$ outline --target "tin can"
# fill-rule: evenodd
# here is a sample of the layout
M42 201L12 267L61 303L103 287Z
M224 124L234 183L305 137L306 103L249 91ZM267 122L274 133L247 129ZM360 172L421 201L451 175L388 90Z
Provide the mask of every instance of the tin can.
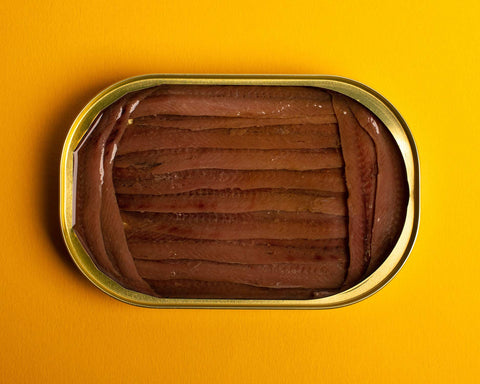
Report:
M368 297L383 287L396 275L407 259L413 246L418 229L420 209L419 164L418 154L413 137L406 123L394 106L378 93L365 85L346 78L326 75L296 75L292 76L272 75L166 75L154 74L135 77L117 83L104 90L91 100L75 119L65 141L60 165L60 219L64 239L73 260L82 273L97 287L114 298L135 305L156 308L266 308L319 309L335 308L355 303ZM402 154L406 171L409 188L409 198L404 226L396 245L384 262L376 271L352 288L324 298L304 300L264 300L196 299L159 298L126 289L97 269L73 229L75 217L74 206L75 171L74 166L74 152L89 128L101 111L126 94L164 84L217 85L256 85L317 87L341 93L361 103L378 117L392 134Z

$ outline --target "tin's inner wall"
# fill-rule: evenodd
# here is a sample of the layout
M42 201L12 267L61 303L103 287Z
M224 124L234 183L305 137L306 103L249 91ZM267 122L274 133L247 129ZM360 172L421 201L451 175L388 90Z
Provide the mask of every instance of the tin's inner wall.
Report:
M374 271L390 253L403 227L408 197L408 188L403 160L394 139L379 119L357 102L340 94L313 87L251 86L164 85L126 95L103 111L75 152L76 170L75 231L99 269L127 288L159 297L275 299L311 299L333 294L353 286Z

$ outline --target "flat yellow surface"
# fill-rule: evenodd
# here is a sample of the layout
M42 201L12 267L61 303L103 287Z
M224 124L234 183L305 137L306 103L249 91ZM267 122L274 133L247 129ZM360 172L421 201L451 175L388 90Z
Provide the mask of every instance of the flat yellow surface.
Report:
M1 261L0 274L0 383L315 383L478 383L480 372L480 309L479 176L479 110L480 7L478 1L289 1L68 1L3 1L0 6L0 103L2 111L0 162ZM73 265L64 246L58 222L58 180L61 146L71 122L87 101L101 89L121 79L147 73L233 73L336 74L358 80L378 90L397 107L411 127L419 149L421 163L422 211L418 240L408 262L394 280L373 297L347 308L323 311L277 310L156 310L133 307L107 297L86 280Z

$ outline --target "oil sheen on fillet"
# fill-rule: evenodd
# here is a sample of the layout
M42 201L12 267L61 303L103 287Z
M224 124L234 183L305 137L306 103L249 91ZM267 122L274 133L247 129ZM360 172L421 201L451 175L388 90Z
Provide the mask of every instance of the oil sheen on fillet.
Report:
M378 268L393 248L403 227L408 199L408 186L402 156L391 134L378 118L359 103L341 94L313 87L261 86L163 85L126 95L100 113L75 151L76 189L74 230L97 267L126 288L158 297L235 299L311 299L331 295L354 286Z

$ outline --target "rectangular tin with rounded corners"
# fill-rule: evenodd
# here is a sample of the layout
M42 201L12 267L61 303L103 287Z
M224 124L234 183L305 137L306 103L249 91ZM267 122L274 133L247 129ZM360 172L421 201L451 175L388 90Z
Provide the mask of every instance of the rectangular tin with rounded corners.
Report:
M420 212L419 163L417 150L411 133L406 123L397 110L381 95L367 86L352 80L340 77L327 75L175 75L152 74L132 78L121 81L103 90L87 104L74 121L65 141L60 165L60 216L62 232L68 249L74 262L86 277L97 287L114 298L133 305L156 308L264 308L317 309L335 308L355 303L368 297L380 289L393 278L405 262L412 249L418 229ZM391 132L401 151L406 168L409 187L409 198L406 217L403 229L396 245L385 261L375 272L355 286L345 291L324 298L305 300L265 300L199 299L159 298L126 289L98 270L81 244L74 231L74 151L95 119L102 110L126 94L162 84L235 85L304 86L324 88L344 94L358 101L374 113Z

